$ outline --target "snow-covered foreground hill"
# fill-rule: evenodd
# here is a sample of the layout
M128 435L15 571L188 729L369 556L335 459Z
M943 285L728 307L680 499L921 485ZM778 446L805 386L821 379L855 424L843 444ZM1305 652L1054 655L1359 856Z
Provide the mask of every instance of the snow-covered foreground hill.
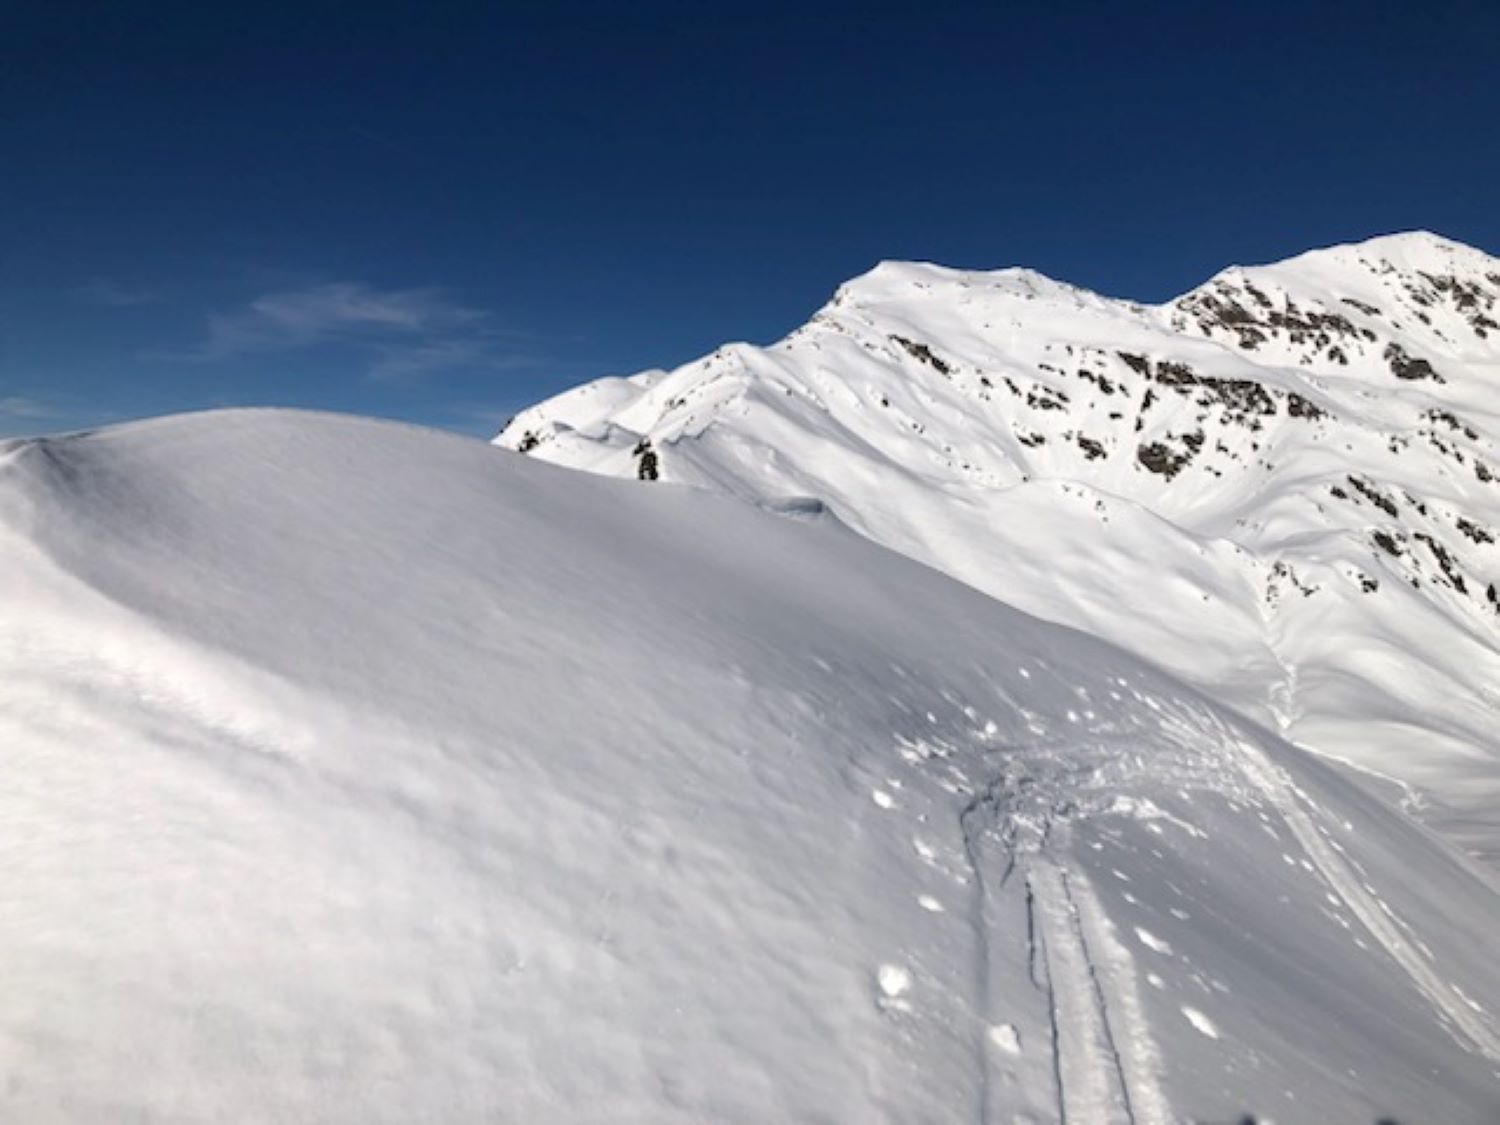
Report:
M805 326L769 349L735 344L677 370L594 382L519 414L498 441L537 457L610 475L674 480L757 498L815 497L861 533L1038 615L1091 632L1144 655L1288 737L1402 782L1422 816L1473 852L1500 862L1500 260L1432 235L1411 233L1308 254L1274 266L1229 269L1196 291L1158 308L1103 298L1024 270L969 272L891 262L848 284Z
M1366 787L1117 648L1034 618L853 534L809 504L772 511L699 491L570 473L464 439L372 422L267 411L185 416L0 451L0 856L0 1116L12 1121L949 1121L1109 1123L1235 1120L1490 1123L1500 1117L1500 892L1460 856Z

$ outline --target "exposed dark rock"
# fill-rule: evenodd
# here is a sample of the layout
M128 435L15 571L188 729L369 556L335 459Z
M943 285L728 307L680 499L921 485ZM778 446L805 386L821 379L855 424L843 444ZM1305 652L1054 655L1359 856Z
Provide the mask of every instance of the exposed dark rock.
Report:
M1479 435L1475 430L1449 411L1433 409L1424 412L1424 416L1436 422L1441 422L1447 425L1451 430L1461 433L1471 441L1478 441Z
M1288 397L1288 412L1291 417L1313 419L1326 417L1327 412L1296 392L1289 392Z
M1416 532L1415 537L1424 543L1437 561L1440 568L1450 584L1461 594L1467 594L1467 587L1462 573L1454 556L1439 542L1432 536L1424 532Z
M1079 434L1076 440L1088 460L1100 459L1106 456L1106 449L1103 444L1089 437Z
M1441 383L1445 381L1427 360L1410 356L1399 344L1392 342L1387 345L1383 354L1392 372L1397 378L1409 381L1415 381L1431 379Z
M910 340L904 337L892 334L889 338L902 347L915 358L931 366L941 374L946 375L951 374L952 369L951 365L933 353L928 345Z
M1371 483L1353 475L1349 475L1345 478L1358 492L1392 518L1399 518L1399 510L1394 500L1383 493Z
M1117 385L1105 376L1086 368L1080 368L1077 373L1079 377L1098 386L1105 395L1112 395L1116 393Z
M1458 517L1457 526L1460 532L1477 544L1487 545L1496 543L1494 533L1464 517Z
M1175 477L1191 460L1191 454L1178 452L1163 442L1154 442L1138 447L1137 456L1139 463L1148 470L1163 476L1169 480Z
M1038 383L1027 393L1026 400L1027 405L1035 409L1054 411L1063 410L1070 401L1069 396L1063 392Z

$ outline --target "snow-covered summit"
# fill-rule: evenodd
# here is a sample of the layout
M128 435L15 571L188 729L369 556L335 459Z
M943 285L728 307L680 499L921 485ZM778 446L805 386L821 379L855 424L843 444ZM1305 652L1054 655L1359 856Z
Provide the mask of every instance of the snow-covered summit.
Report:
M0 807L6 869L0 897L0 1116L15 1121L1130 1121L1273 1119L1365 1125L1380 1116L1481 1125L1500 1112L1500 984L1492 967L1500 894L1461 857L1357 782L1108 643L1028 617L792 504L796 519L694 490L585 477L449 435L357 419L265 411L191 415L0 450Z
M1202 287L1172 303L1174 328L1203 333L1246 352L1262 352L1272 359L1329 375L1362 374L1378 387L1385 376L1407 381L1444 381L1441 358L1459 364L1494 362L1500 345L1500 262L1479 251L1425 231L1378 237L1361 243L1311 251L1279 264L1227 269Z
M930 297L941 297L951 290L980 286L1028 300L1043 300L1117 303L1023 266L983 271L953 269L934 263L886 260L839 288L831 302L832 308L888 301L897 296L925 294Z
M1430 231L1414 230L1373 237L1359 242L1309 250L1279 263L1230 268L1291 276L1322 272L1331 277L1371 272L1379 273L1482 274L1494 270L1495 259L1483 251Z
M847 284L804 326L770 348L732 345L676 370L590 384L518 414L497 440L532 456L604 474L678 481L757 499L814 497L857 531L1041 616L1095 633L1156 661L1288 736L1396 779L1428 818L1478 853L1500 858L1500 429L1500 260L1435 235L1413 232L1305 254L1280 264L1231 268L1181 298L1153 307L1099 296L1022 270L966 271L890 262Z

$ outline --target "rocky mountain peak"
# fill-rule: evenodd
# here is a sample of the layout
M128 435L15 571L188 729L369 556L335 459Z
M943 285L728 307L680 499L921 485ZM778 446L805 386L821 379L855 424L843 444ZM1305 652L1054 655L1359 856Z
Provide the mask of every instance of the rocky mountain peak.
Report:
M805 497L858 531L1033 613L1095 633L1164 664L1234 706L1324 749L1403 777L1412 729L1425 729L1423 753L1486 762L1474 792L1429 794L1470 814L1500 782L1496 684L1500 682L1500 260L1435 235L1418 232L1312 252L1277 264L1228 268L1199 288L1157 307L1110 299L1023 270L965 271L918 263L884 263L846 285L808 324L767 349L735 344L680 369L594 383L522 412L497 440L528 455L611 475L678 481L775 505ZM1375 688L1390 710L1377 724L1347 714L1348 682ZM1430 692L1447 699L1441 731L1423 726Z

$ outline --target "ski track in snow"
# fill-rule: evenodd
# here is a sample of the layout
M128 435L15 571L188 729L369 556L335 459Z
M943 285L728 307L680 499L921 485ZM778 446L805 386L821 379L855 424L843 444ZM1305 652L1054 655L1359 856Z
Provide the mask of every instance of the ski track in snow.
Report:
M1139 999L1132 957L1110 933L1109 923L1084 873L1045 860L1033 864L1026 881L1037 916L1037 933L1049 997L1060 1122L1108 1125L1167 1125L1172 1118L1160 1084L1157 1052Z
M1118 940L1085 872L1062 858L1068 842L1067 820L1077 811L1065 801L1050 808L1010 808L1015 792L1034 788L1008 777L990 784L969 802L959 819L975 889L975 921L980 936L980 996L989 992L990 895L1020 887L1024 893L1031 983L1046 996L1057 1115L1062 1125L1166 1125L1174 1119L1161 1080L1159 1056L1140 997L1133 956ZM983 841L999 840L1002 870L992 890ZM993 1080L988 1076L989 1055L981 1044L985 1121L992 1120ZM1034 755L1033 765L1057 766L1058 747L1015 751L1018 758ZM987 1011L992 1028L997 1012Z
M1166 1125L1176 1120L1165 1090L1161 1058L1141 996L1134 954L1122 943L1086 872L1067 856L1074 823L1104 815L1173 817L1128 796L1133 761L1111 738L1097 743L1042 740L1034 744L980 752L986 764L1003 757L1004 773L975 789L951 758L953 746L908 743L907 763L943 767L946 789L971 794L958 819L974 897L973 920L979 945L978 996L993 992L989 936L997 929L994 898L1007 893L1024 893L1031 984L1045 996L1058 1121L1063 1125ZM1439 975L1427 954L1402 932L1403 924L1338 852L1302 805L1310 800L1267 754L1223 724L1211 721L1218 735L1208 750L1187 751L1164 764L1187 785L1264 806L1278 815L1306 855L1304 866L1327 886L1329 901L1345 904L1429 1003L1438 1021L1464 1047L1500 1063L1500 1040L1481 1009ZM1000 1012L985 998L985 1034L978 1050L983 1084L981 1121L998 1120L992 1050ZM1164 733L1194 730L1186 717L1145 696ZM1223 1033L1206 1014L1185 1005L1178 1011L1201 1035L1218 1041ZM1137 927L1142 946L1167 956L1170 943ZM1181 823L1190 836L1202 836L1201 829Z
M1281 769L1247 741L1237 741L1248 772L1275 807L1327 885L1364 926L1435 1009L1439 1021L1459 1043L1500 1064L1500 1036L1462 994L1439 975L1429 957L1402 934L1399 922L1380 897L1373 893L1330 844L1303 807L1305 798Z

